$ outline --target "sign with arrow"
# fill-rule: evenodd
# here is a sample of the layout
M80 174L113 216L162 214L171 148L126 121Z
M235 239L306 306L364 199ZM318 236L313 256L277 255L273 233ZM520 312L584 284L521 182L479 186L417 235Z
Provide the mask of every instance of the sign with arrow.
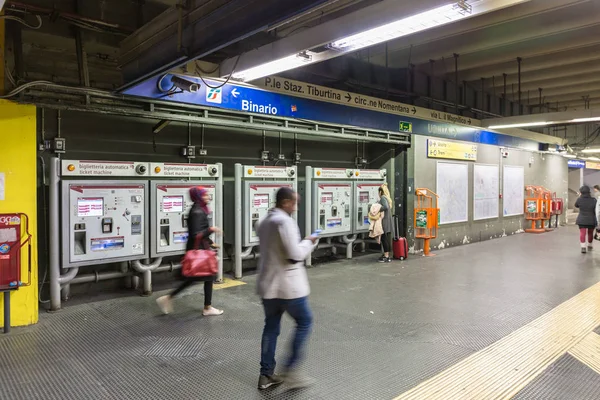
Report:
M231 90L231 95L235 98L237 98L238 97L240 93L238 92L237 88L233 88L232 92Z
M273 76L269 76L256 81L254 84L267 90L298 97L347 105L359 108L399 115L413 116L417 118L432 121L442 121L448 123L469 126L480 126L480 121L457 115L423 108L412 105L395 102L387 100L329 88L325 87Z

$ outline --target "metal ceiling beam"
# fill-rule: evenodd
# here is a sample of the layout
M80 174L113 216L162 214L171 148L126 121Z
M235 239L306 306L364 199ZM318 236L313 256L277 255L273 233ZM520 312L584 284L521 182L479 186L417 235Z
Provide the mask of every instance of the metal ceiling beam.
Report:
M560 102L565 101L568 99L577 98L577 96L582 96L586 95L586 93L595 91L600 89L600 76L598 81L588 83L548 89L543 91L543 98L547 101L558 101Z
M444 0L424 0L417 2L400 2L396 0L384 0L379 3L311 28L302 30L297 33L243 54L239 57L232 57L221 64L221 76L227 76L235 70L239 71L248 69L275 60L330 43L338 39L356 34L366 30L398 20L399 16L406 16L429 10L448 3ZM337 55L343 55L339 51Z
M389 54L400 52L406 61L406 52L412 48L413 52L421 46L425 46L425 51L430 51L436 47L436 42L445 39L457 38L463 35L471 35L486 36L482 31L488 28L505 24L515 21L520 21L528 17L545 14L552 11L561 10L570 6L586 2L588 0L547 0L543 1L531 1L520 4L483 16L477 16L459 23L444 26L415 34L400 40L395 40L387 43ZM369 51L370 61L380 65L385 65L385 46L380 46ZM451 48L445 48L453 53L464 54L459 49ZM413 60L411 54L411 62L419 64L423 62ZM427 60L436 59L436 56L428 56Z
M567 67L573 65L600 60L600 41L590 45L569 47L535 54L528 54L524 59L525 61L522 67L522 72L524 73L548 70L559 67ZM460 74L460 79L468 81L476 81L483 77L500 77L505 73L513 77L514 81L511 83L516 83L516 78L517 66L514 59L502 61L493 65L483 65L463 69Z
M548 79L540 81L522 83L521 88L522 92L535 91L537 97L538 88L543 88L543 95L548 93L550 96L553 89L569 88L576 87L583 84L590 83L588 84L600 83L600 75L598 72L598 68L596 68L596 72L589 74L578 74L566 77L562 77L561 79ZM516 98L517 94L513 97L510 89L507 98ZM517 86L513 83L513 85Z
M563 94L550 96L545 96L542 100L546 103L554 104L558 102L560 105L567 104L570 102L577 101L582 100L584 96L596 97L596 96L600 95L600 89L599 85L594 87L590 87L583 90L579 89L574 91L567 94Z
M523 64L525 66L529 57L535 57L548 54L548 53L564 51L578 47L583 47L600 44L600 26L594 26L593 28L583 29L570 32L562 32L528 41L515 44L507 44L502 48L498 48L474 54L468 54L461 57L461 70L468 70L476 68L486 68L494 65L513 62L516 68L516 58L520 56L527 55Z
M501 125L509 125L545 122L551 125L561 125L569 123L576 123L578 122L570 122L577 119L593 118L600 117L600 109L589 109L589 110L557 112L534 114L520 116L486 119L481 121L482 127L489 127ZM587 123L582 121L581 123Z
M581 75L585 75L593 73L598 77L599 65L598 59L582 63L560 66L526 73L522 73L521 78L524 86L531 85L544 88L549 87L544 84L553 80L569 78ZM485 82L488 91L494 88L499 89L503 87L501 80L493 80L488 78ZM517 84L518 80L517 74L507 74L507 85ZM474 80L471 82L478 82L481 80ZM598 57L600 60L600 53Z
M311 57L307 63L317 63L351 53L356 53L354 49L335 49L322 48L326 45L340 39L354 35L424 12L437 8L438 6L452 4L451 2L435 0L421 0L417 2L403 2L395 0L384 0L373 5L305 30L291 36L276 41L244 54L239 57L232 57L221 64L221 77L230 76L234 70L238 72L261 66L269 62L289 57L307 50L316 50L309 53ZM460 24L470 18L489 13L530 0L482 0L472 5L471 14L465 14L466 18L461 20Z
M452 53L457 53L461 55L461 66L465 60L479 60L489 55L501 54L505 59L528 56L527 50L533 50L540 44L551 47L556 40L556 48L561 48L561 37L572 37L583 38L589 35L600 35L600 2L589 2L584 5L599 5L595 7L588 7L587 12L569 19L562 10L554 11L543 16L536 16L536 21L532 22L533 27L529 29L522 26L524 21L499 26L477 32L486 40L470 40L464 35L442 39L432 45L418 46L404 52L392 54L389 62L393 66L406 62L409 50L411 63L428 65L430 58L435 60L451 57Z
M330 0L296 0L292 1L270 0L211 0L199 2L188 2L196 7L187 11L172 7L133 34L122 42L122 51L121 66L126 85L123 89L150 77L164 73L191 60L204 57L252 35L269 29L272 25L280 23L308 9L321 5Z

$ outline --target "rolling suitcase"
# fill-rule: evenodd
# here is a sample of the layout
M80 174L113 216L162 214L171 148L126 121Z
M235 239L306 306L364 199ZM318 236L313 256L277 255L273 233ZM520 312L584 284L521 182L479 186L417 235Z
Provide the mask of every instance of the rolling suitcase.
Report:
M395 229L393 241L393 259L405 260L408 256L408 243L405 237L399 237L399 229L398 220L397 216L394 216L395 224Z

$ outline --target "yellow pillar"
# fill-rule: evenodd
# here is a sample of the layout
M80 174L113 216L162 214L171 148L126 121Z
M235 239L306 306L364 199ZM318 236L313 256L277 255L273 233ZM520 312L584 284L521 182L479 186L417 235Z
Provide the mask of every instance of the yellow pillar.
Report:
M0 189L0 213L25 213L29 218L29 229L33 236L31 286L23 287L11 293L11 326L20 326L33 324L38 321L38 260L37 243L38 237L37 224L36 125L36 106L23 105L0 99L0 136L3 150L0 159L0 174L4 174L4 187ZM26 282L28 277L27 250L26 245L21 252L22 282ZM4 324L2 313L0 311L0 327ZM3 300L0 295L0 310L3 310Z

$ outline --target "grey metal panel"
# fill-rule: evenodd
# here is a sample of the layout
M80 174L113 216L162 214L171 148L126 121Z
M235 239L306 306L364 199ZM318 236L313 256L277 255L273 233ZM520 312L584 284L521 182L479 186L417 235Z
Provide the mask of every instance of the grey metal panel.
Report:
M72 180L64 179L61 181L62 189L61 209L62 235L62 243L61 247L62 251L62 262L64 267L77 267L102 264L125 261L145 259L149 257L148 234L149 227L147 203L148 205L148 181L120 180L103 181L95 179L87 180ZM69 192L69 185L91 185L108 184L116 186L139 185L144 185L145 207L145 212L143 224L144 248L143 254L111 258L111 257L94 260L75 262L71 262L69 249L70 237L70 222L69 213L65 211L70 209Z
M216 193L217 181L215 180L190 180L184 181L170 180L172 181L163 180L159 181L150 181L150 211L148 215L150 222L150 257L165 257L185 254L185 243L180 250L162 252L158 250L158 244L157 225L159 222L157 216L159 207L157 195L157 186L162 185L185 185L190 187L197 186L210 185L214 186L214 190ZM215 192L215 198L213 198L213 208L212 206L213 217L210 224L214 225L217 223L216 218L216 212L221 199L218 199ZM189 211L184 210L186 220Z

